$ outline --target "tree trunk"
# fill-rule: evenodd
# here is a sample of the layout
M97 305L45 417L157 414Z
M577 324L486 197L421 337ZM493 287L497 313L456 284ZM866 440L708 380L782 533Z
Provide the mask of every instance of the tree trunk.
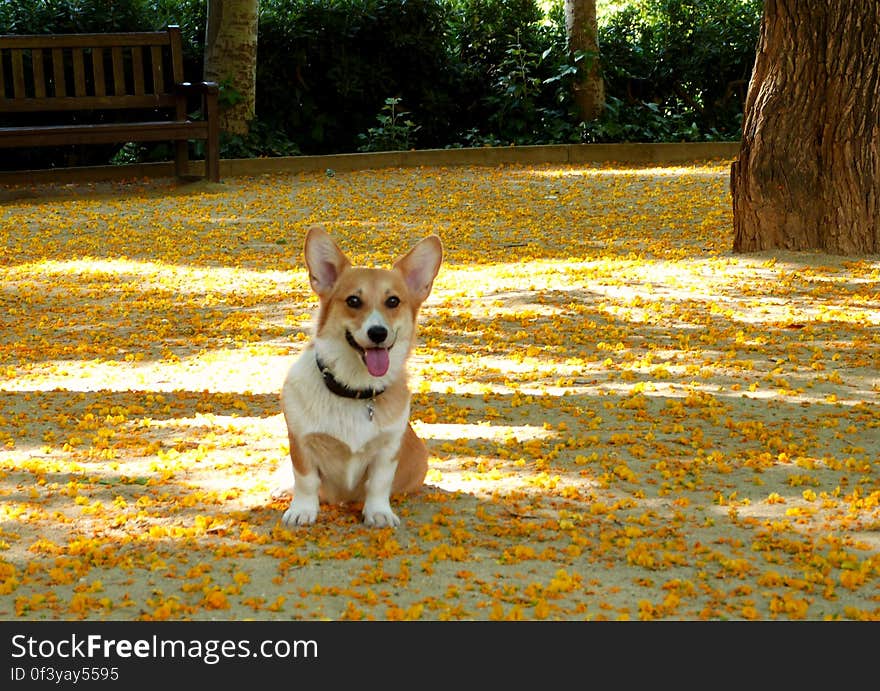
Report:
M745 252L771 249L820 250L836 254L859 254L880 252L880 3L875 1L832 0L765 0L756 58L746 100L741 151L731 170L735 252Z
M249 132L249 125L255 116L256 73L258 22L258 0L208 0L204 64L204 79L221 84L221 129L232 134L245 135Z
M588 122L598 118L604 107L604 84L601 73L599 59L597 14L596 9L596 0L564 0L566 31L569 53L574 54L580 51L587 54L580 66L577 79L574 85L574 99L582 120Z

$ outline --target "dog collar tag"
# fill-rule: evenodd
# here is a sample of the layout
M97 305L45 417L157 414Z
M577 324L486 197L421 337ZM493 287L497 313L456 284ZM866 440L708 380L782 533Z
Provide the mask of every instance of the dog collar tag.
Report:
M372 422L374 418L375 408L375 399L370 399L367 403L367 411L369 420Z

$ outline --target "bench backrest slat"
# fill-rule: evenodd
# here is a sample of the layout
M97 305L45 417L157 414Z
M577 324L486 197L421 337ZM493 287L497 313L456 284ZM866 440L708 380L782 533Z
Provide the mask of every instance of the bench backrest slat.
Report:
M106 95L106 83L104 69L104 55L103 48L97 47L92 49L92 77L95 90L95 96L101 97Z
M66 79L63 67L63 54L61 48L53 48L51 54L53 69L53 73L55 92L55 96L59 99L64 98L67 92L66 87Z
M12 57L13 92L16 98L20 98L24 96L25 90L23 72L23 56L21 50L12 50Z
M164 83L164 74L161 50L156 46L151 46L150 51L151 52L152 80L154 86L154 90L156 89L155 85Z
M181 35L178 27L170 27L164 31L97 34L0 35L0 112L22 112L141 108L169 108L180 105L175 96L175 85L184 79Z
M35 98L46 98L46 83L43 60L43 51L34 51L32 54L32 61L33 65Z
M113 95L120 96L124 95L126 91L125 86L125 81L123 63L123 54L121 46L113 46L111 49L113 88Z
M86 95L85 73L84 64L84 53L82 48L76 48L72 50L74 78L74 93L78 98Z
M134 94L139 95L145 94L142 50L140 46L136 46L131 49L132 57L134 80Z

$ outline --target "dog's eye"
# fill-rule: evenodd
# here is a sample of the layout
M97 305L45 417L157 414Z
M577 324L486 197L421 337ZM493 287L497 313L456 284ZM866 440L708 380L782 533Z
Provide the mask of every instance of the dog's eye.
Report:
M388 308L395 308L399 306L400 302L399 297L395 296L391 296L386 299L385 304Z
M361 307L363 303L360 297L356 295L351 295L346 298L346 304L351 308L357 309Z

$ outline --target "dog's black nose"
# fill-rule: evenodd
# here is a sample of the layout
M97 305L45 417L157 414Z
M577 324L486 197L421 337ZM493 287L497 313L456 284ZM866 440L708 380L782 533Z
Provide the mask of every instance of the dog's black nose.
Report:
M388 329L382 326L372 326L368 329L367 334L371 341L377 344L379 344L385 341L388 335Z

